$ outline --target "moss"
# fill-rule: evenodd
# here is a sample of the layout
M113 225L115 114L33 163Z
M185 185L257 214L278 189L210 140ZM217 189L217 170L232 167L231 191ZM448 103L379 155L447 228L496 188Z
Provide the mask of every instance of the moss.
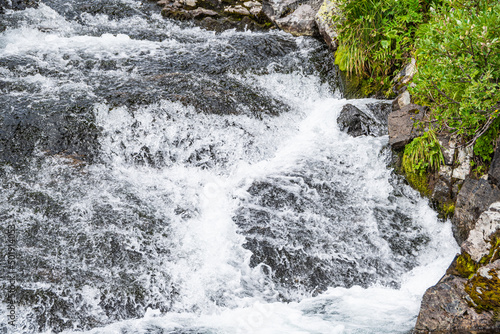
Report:
M490 243L491 245L489 254L482 257L479 263L474 262L467 253L464 253L457 258L456 270L463 276L469 279L465 286L465 290L469 296L468 301L469 305L475 308L477 312L489 311L493 311L497 318L500 313L500 281L496 269L490 269L486 275L482 275L479 269L484 266L494 262L500 258L499 252L500 248L500 236L496 234L491 237Z
M411 172L404 171L404 176L405 174L406 179L413 188L417 190L424 196L428 197L432 194L429 188L428 179L428 173L424 173L420 174L419 173Z
M455 268L459 275L465 278L469 278L473 277L477 270L479 266L475 261L471 259L470 255L467 253L463 253L457 257L456 261Z
M449 202L442 203L440 206L440 212L443 216L444 219L447 219L453 217L455 209L455 202L451 201L447 201Z
M488 275L484 276L477 273L469 280L465 287L465 291L467 292L471 299L468 303L472 306L479 312L493 310L497 315L500 308L500 280L495 269L488 270Z
M500 258L500 236L498 235L493 235L490 240L490 251L488 255L482 257L480 261L480 265L485 265L493 262Z

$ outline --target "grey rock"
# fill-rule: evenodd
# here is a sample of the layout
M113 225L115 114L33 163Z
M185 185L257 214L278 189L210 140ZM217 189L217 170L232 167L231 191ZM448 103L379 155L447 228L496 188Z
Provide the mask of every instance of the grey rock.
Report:
M393 102L392 106L394 111L400 110L401 108L411 104L411 97L408 91L405 90L404 92L397 96Z
M250 12L244 7L240 5L236 5L236 6L233 7L233 6L225 8L224 11L225 12L230 14L234 14L243 16L247 16L250 15Z
M500 229L500 202L495 202L490 206L488 210L482 213L477 221L473 230L471 230L466 241L461 246L462 251L468 253L474 261L479 262L482 257L489 254L491 245L490 243L492 235Z
M473 152L473 147L461 147L457 149L457 156L455 162L455 167L453 171L453 177L459 179L464 180L470 173L470 167L471 167L470 163L472 158Z
M336 24L340 19L340 15L337 4L335 0L324 0L322 4L315 17L315 20L320 34L325 42L333 52L337 49L337 37Z
M288 32L295 36L313 36L318 35L319 32L314 19L316 12L310 5L307 4L300 6L292 13L284 17L275 20L275 22L279 28L286 32Z
M468 237L470 232L474 228L479 217L483 212L489 208L491 204L500 200L500 191L497 186L490 184L487 180L481 179L477 180L469 178L466 178L458 195L454 215L452 220L453 228L453 233L455 238L459 244L463 243Z
M388 115L388 122L389 144L395 149L401 149L413 139L418 136L419 132L416 130L414 125L416 121L423 119L424 107L413 104L409 105L405 106L399 110L393 112Z
M415 58L412 58L409 64L406 65L393 79L393 86L392 88L394 92L398 94L402 92L405 88L404 88L413 78L417 71L416 62Z
M493 183L497 185L500 185L500 145L497 145L497 147L492 160L490 168L488 174L489 180Z
M363 135L379 136L387 134L387 116L391 109L390 104L384 103L367 104L368 111L364 112L350 104L346 104L341 111L337 119L340 129L355 137Z
M322 3L322 0L263 0L262 4L263 12L268 19L282 29L297 36L300 35L305 35L314 36L319 34L315 21L315 17Z
M464 289L468 279L452 275L445 275L437 284L427 290L423 298L420 311L413 334L442 333L470 333L474 331L481 333L483 329L492 330L496 327L492 324L493 312L486 312L478 313L468 305L467 300L468 296Z
M445 203L453 199L452 187L453 183L452 176L452 171L451 167L447 166L441 166L438 174L438 178L434 186L432 194L432 199L440 203Z

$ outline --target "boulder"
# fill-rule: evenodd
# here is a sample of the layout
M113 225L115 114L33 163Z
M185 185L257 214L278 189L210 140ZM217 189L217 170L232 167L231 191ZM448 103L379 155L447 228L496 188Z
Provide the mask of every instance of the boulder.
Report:
M310 5L306 4L301 6L300 6L294 11L290 14L284 17L275 20L275 22L278 26L282 30L290 33L295 36L313 36L318 35L318 29L315 22L314 18L317 11L313 9Z
M498 186L500 183L500 145L497 145L497 147L492 160L490 168L488 173L488 177L490 181Z
M336 0L324 0L322 4L315 17L315 19L320 35L331 50L334 51L337 49L337 35L336 26L340 18L338 7Z
M441 333L470 333L469 330L478 330L486 328L491 328L492 320L492 314L488 312L479 313L467 303L467 294L464 289L467 279L453 275L445 275L437 284L426 291L422 300L420 312L417 319L414 334Z
M467 239L461 246L461 254L456 256L443 278L434 286L428 289L423 298L420 311L414 331L415 334L432 333L500 333L500 323L496 314L500 306L500 261L496 255L500 249L498 241L500 228L500 202L494 202L488 210L482 213Z
M263 0L262 5L263 12L268 19L283 30L297 36L302 35L314 36L319 34L319 32L315 21L315 17L321 5L321 0L308 0L304 1L298 0Z
M394 150L401 149L413 139L418 136L419 132L414 126L416 121L423 119L425 109L421 106L413 104L405 106L399 110L393 112L388 115L388 123L389 143Z
M384 103L375 103L371 104L367 104L367 111L365 112L350 104L346 104L341 111L337 119L340 130L345 132L354 137L364 135L379 136L387 134L387 116L391 109L390 104Z
M496 186L490 184L487 180L481 179L477 180L469 178L466 178L458 195L454 215L452 220L454 236L458 243L460 244L466 240L471 230L475 228L476 222L479 217L491 204L500 200L500 189Z

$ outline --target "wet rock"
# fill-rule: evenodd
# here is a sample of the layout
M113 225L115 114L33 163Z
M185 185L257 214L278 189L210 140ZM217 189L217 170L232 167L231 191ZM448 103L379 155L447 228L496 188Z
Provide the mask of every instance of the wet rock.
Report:
M498 145L494 154L488 174L488 177L490 181L498 186L499 184L500 186L500 145Z
M5 9L22 10L26 9L27 8L37 8L39 4L39 1L37 0L0 0L0 14L4 13Z
M467 239L461 246L461 254L456 256L443 278L434 286L428 289L423 298L420 311L414 333L498 333L500 329L500 323L495 315L496 311L500 306L500 261L496 255L499 249L498 239L500 227L500 202L496 202L490 206L488 210L481 214L474 229L470 233Z
M290 33L295 36L314 36L318 34L318 30L314 18L317 12L310 5L306 4L299 7L292 13L282 18L276 19L275 22L279 28L285 31Z
M464 289L467 279L453 275L445 275L436 285L428 289L423 298L420 311L415 328L414 334L440 333L465 332L469 333L470 331L491 328L492 322L492 313L488 312L478 313L467 304L467 294Z
M163 7L162 12L163 16L179 20L192 20L197 25L209 30L222 31L230 29L243 30L254 30L258 31L267 30L272 27L271 23L262 13L262 6L260 2L256 1L240 1L222 2L215 0L161 0L156 3Z
M336 40L338 35L335 27L337 23L340 18L339 12L337 4L335 0L324 0L319 10L315 17L315 20L318 27L319 33L322 37L331 50L335 51L337 48L337 44Z
M367 105L371 114L366 113L351 104L346 104L341 111L337 119L340 129L355 137L363 135L367 135L378 136L386 134L387 130L387 115L390 110L390 105L382 103Z
M423 119L423 115L425 110L424 107L415 104L411 104L389 114L388 118L388 122L389 144L395 149L401 149L413 139L418 136L418 132L415 128L415 122Z
M466 240L469 235L469 232L474 228L479 217L491 204L500 200L500 189L496 186L490 184L487 180L481 179L478 180L467 178L464 182L462 187L458 195L456 205L454 216L452 220L454 237L460 243Z
M262 0L263 11L266 17L272 22L285 31L293 34L297 36L304 35L314 36L319 34L315 20L315 17L321 5L321 1L319 0L300 1L296 0L286 0L282 1L278 0Z

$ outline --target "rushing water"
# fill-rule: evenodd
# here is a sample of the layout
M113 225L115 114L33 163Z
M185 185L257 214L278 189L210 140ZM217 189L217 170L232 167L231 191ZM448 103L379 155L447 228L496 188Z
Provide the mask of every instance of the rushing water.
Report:
M347 102L366 110L375 100L345 101L330 53L316 39L292 37L280 32L259 33L227 31L218 35L186 24L163 19L154 5L131 0L48 0L35 9L0 14L0 195L1 243L6 245L9 225L16 227L16 326L8 325L9 280L2 276L0 331L10 333L93 331L103 333L407 333L414 324L424 290L436 282L457 250L447 222L438 221L435 211L388 168L387 136L353 138L339 131L335 118Z

